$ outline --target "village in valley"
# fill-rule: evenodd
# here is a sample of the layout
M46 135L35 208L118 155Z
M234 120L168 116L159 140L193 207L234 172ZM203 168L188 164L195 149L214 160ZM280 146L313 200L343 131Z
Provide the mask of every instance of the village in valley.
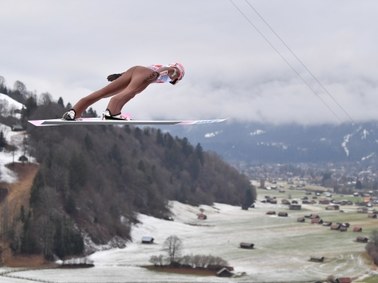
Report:
M290 216L299 225L310 225L311 229L323 229L328 234L323 241L332 241L334 251L338 250L338 242L331 239L339 239L340 246L346 237L350 242L362 244L360 254L367 265L371 264L371 260L375 260L363 255L370 252L367 244L370 236L375 237L376 233L378 210L378 203L377 176L373 168L363 170L358 166L347 164L339 165L329 164L325 166L293 165L284 165L280 164L270 165L244 166L242 170L253 179L252 183L257 189L258 200L250 208L257 209L264 207L266 216L269 217L286 218ZM357 278L350 275L337 278L332 275L327 278L327 282L376 282L374 281L364 281L365 276ZM308 257L308 261L326 264L332 260L319 249L316 253ZM341 254L349 250L345 247ZM331 257L338 255L336 251Z

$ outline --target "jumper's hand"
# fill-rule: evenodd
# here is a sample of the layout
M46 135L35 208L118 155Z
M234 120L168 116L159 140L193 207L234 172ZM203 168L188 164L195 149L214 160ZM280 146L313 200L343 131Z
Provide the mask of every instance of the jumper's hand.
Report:
M108 82L109 80L110 82L115 80L121 76L123 74L112 74L108 76L107 78Z

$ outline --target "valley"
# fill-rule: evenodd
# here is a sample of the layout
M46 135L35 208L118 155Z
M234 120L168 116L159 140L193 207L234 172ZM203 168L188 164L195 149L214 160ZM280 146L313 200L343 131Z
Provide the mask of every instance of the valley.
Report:
M358 213L355 205L342 206L342 212L335 210L326 210L324 206L317 203L302 205L302 210L289 210L288 206L280 203L283 198L299 199L306 195L305 190L290 190L283 193L276 190L266 190L258 189L258 200L253 208L243 210L239 207L217 203L212 206L195 207L177 202L170 202L174 221L161 220L142 214L138 216L139 224L132 228L132 241L124 248L99 251L89 257L96 264L94 268L78 270L66 270L54 269L13 272L7 275L25 278L30 281L43 280L50 282L145 282L147 277L149 282L314 282L318 280L325 280L328 276L353 278L354 282L363 282L365 276L375 275L374 267L365 252L365 244L356 242L356 237L362 235L369 236L377 224L377 219L370 218L364 213ZM235 278L203 277L194 275L154 272L142 267L149 264L150 256L166 253L162 249L163 241L171 235L177 235L183 242L185 254L201 254L219 256L226 260L235 268L234 273L242 276ZM351 225L347 232L333 231L328 227L318 224L311 224L307 217L304 223L297 222L297 218L311 214L317 214L326 221L339 222L347 222ZM240 242L254 242L254 249L239 249ZM140 242L143 236L154 237L154 244L147 245ZM267 212L272 210L277 212L284 211L288 213L288 217L280 217L276 215L268 215ZM277 204L263 202L267 195L277 198ZM196 217L201 209L207 216L207 220L200 220ZM311 262L310 257L324 257L324 262ZM358 233L352 231L352 226L362 226L362 232Z

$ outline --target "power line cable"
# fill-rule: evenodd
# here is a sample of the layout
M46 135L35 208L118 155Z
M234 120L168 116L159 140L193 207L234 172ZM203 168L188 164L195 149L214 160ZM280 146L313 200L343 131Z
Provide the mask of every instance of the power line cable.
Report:
M266 25L270 30L281 42L289 51L292 55L302 66L310 75L316 82L321 88L333 101L344 113L352 122L354 122L353 118L351 116L345 109L334 97L328 90L311 71L304 63L292 50L288 45L275 31L272 27L257 10L248 0L244 0L247 4L258 16Z
M233 0L229 0L234 7L244 18L258 33L269 45L281 58L292 70L305 84L312 92L323 104L339 121L341 121L340 117L335 112L316 91L309 83L282 54L265 35L239 7L235 4ZM292 55L293 53L294 57L302 63L307 71L312 74L299 58L295 55L287 45L283 40L281 40L288 49ZM343 108L336 102L337 105L342 108L349 118L353 121L353 120L350 116L345 110L344 108ZM280 39L280 38L277 33L276 33L271 29L276 36ZM314 75L315 81L319 82L315 77ZM267 24L267 23L264 19L263 21ZM333 96L329 94L332 98ZM253 9L257 11L257 10L253 8ZM334 98L332 99L336 101Z

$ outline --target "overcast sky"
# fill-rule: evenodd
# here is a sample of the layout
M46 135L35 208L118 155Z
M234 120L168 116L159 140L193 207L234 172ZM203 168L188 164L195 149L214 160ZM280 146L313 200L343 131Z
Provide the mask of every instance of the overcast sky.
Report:
M378 105L378 33L377 0L202 0L53 0L0 0L0 76L4 77L7 85L12 87L16 80L22 81L29 90L38 93L49 92L56 101L61 96L65 103L69 102L73 104L80 98L106 85L106 76L115 72L121 72L134 65L166 64L177 61L186 67L186 78L175 87L168 84L153 84L124 107L123 111L132 113L133 118L217 118L226 117L245 121L315 123L335 123L350 121L376 120ZM100 114L106 107L108 99L96 103L94 107ZM305 68L296 58L305 64ZM276 33L284 42L277 38Z

